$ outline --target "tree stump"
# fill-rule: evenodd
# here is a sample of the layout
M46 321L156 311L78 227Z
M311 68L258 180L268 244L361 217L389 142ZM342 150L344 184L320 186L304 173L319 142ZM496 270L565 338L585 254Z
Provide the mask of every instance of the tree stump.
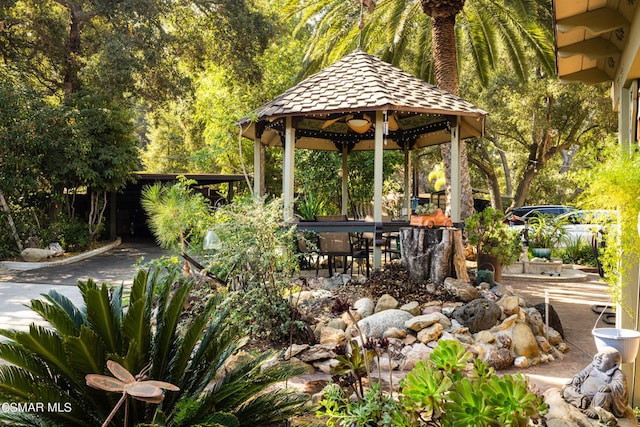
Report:
M412 280L426 280L433 283L433 290L438 286L442 286L446 278L452 276L454 271L457 278L465 281L469 280L466 269L466 264L464 258L464 247L462 243L462 231L455 228L435 228L409 227L400 229L400 235L402 252L401 257L403 266L407 269Z

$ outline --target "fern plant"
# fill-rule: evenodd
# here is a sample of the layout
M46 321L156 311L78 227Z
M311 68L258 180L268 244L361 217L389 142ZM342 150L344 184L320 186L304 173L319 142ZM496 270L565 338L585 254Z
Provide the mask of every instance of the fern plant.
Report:
M192 284L189 280L177 283L174 277L140 271L135 278L126 304L123 286L111 288L104 283L100 286L91 280L78 284L85 306L77 307L67 298L54 291L31 303L31 309L51 324L51 328L31 325L28 332L3 329L0 333L10 340L0 343L0 357L10 363L0 366L0 399L18 404L41 403L46 410L15 412L1 411L0 419L20 425L75 426L92 426L101 425L118 401L119 395L88 387L85 378L86 374L109 374L106 367L108 359L117 362L130 372L137 373L150 363L149 378L175 384L180 392L166 393L164 400L158 405L137 401L131 401L126 421L133 425L181 426L202 425L247 426L263 425L286 419L301 408L307 397L284 390L265 392L265 388L302 372L288 364L270 364L275 354L266 352L254 358L237 362L230 368L225 364L246 342L226 320L228 313L220 309L222 300L219 294L211 298L204 310L196 316L190 316L184 309ZM125 415L120 411L109 425L125 425Z

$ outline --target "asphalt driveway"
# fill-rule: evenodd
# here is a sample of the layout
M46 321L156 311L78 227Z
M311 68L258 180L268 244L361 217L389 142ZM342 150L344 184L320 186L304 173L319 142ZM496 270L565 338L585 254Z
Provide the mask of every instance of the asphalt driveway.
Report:
M153 260L169 253L159 247L151 240L136 240L123 243L104 253L79 261L68 264L47 267L24 271L12 270L0 270L0 283L5 282L30 283L67 286L75 286L80 281L85 281L90 278L99 283L108 282L113 284L130 283L137 271L134 265Z
M36 299L52 290L56 291L66 296L77 306L82 306L83 302L77 287L78 281L85 281L90 278L99 283L108 282L115 285L131 283L138 269L135 265L143 262L147 262L167 254L165 250L161 249L152 240L137 240L123 243L106 252L74 263L53 266L24 271L0 269L0 328L27 330L30 323L45 324L36 313L32 312L28 307L32 299Z

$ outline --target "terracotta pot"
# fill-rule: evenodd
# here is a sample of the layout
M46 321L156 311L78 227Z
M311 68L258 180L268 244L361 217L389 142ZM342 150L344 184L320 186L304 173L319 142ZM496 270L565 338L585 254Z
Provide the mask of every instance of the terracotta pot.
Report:
M478 270L493 270L494 280L499 282L502 277L502 265L500 261L494 256L486 254L478 254L477 259L477 266Z

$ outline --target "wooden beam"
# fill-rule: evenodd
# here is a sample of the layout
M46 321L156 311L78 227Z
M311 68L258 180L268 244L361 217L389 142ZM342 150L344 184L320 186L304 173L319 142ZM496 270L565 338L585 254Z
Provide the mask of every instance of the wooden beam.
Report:
M566 58L571 56L580 55L588 58L592 60L596 60L600 58L620 55L620 50L613 43L608 40L601 37L597 37L592 39L587 40L558 48L557 53L559 57Z
M563 32L568 32L578 28L582 28L587 30L593 34L598 35L615 30L629 24L623 15L614 10L607 7L589 11L558 20L556 26L558 31Z

